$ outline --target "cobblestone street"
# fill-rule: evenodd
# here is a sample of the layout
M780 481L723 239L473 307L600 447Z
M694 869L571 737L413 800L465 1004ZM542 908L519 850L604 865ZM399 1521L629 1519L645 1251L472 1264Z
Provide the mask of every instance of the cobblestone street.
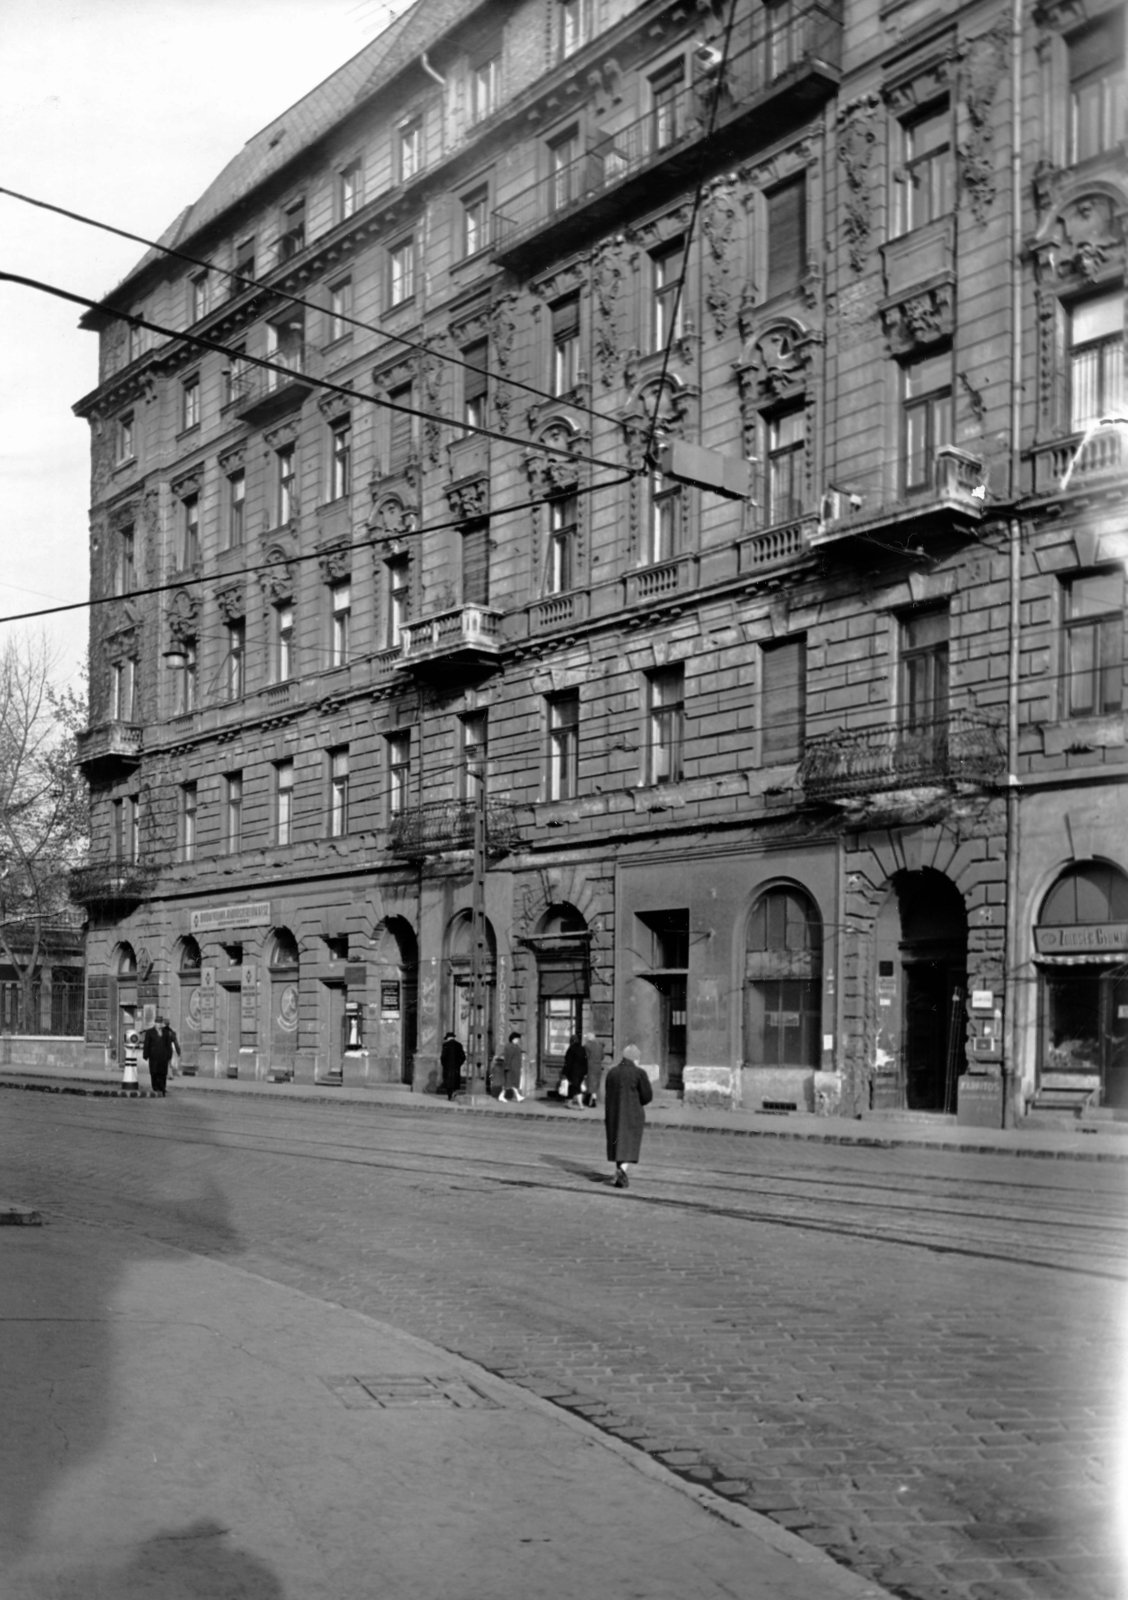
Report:
M629 1194L611 1192L597 1121L255 1102L180 1091L166 1102L97 1102L5 1093L0 1148L5 1191L52 1214L125 1229L205 1255L221 1255L269 1278L379 1318L483 1364L825 1548L847 1566L914 1600L1042 1600L1124 1596L1113 1531L1123 1407L1128 1165L834 1146L652 1129Z

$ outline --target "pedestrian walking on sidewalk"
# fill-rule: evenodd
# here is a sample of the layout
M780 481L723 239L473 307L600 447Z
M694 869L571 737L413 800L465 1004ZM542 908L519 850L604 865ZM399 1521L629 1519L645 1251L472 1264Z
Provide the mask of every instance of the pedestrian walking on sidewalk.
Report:
M525 1098L520 1088L524 1062L524 1052L520 1043L521 1037L520 1032L514 1031L509 1036L503 1057L503 1085L499 1099L503 1102L520 1102Z
M600 1102L600 1092L603 1074L604 1051L602 1041L592 1032L584 1039L586 1091L582 1101L588 1108L595 1108Z
M166 1018L157 1017L154 1027L147 1030L144 1039L142 1053L148 1064L152 1089L155 1094L165 1096L168 1073L174 1054L179 1057L180 1051L178 1037Z
M569 1106L579 1107L581 1091L585 1076L587 1063L586 1053L578 1035L573 1035L565 1053L563 1067L564 1083L562 1097Z
M461 1088L462 1068L466 1059L465 1049L453 1031L447 1031L440 1052L441 1080L441 1091L450 1101Z
M619 1062L608 1072L604 1085L605 1119L607 1146L607 1159L615 1163L614 1187L629 1188L627 1164L638 1164L645 1121L644 1107L654 1098L649 1076L639 1065L640 1051L634 1044L626 1046Z

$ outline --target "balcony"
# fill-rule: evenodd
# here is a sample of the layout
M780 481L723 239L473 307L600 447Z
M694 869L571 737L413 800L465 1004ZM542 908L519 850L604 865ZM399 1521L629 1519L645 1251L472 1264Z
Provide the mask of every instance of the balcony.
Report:
M532 254L557 249L567 237L569 248L577 247L579 230L591 233L619 224L626 210L635 211L676 186L697 180L705 160L732 147L734 139L776 138L805 121L838 88L842 29L840 4L796 0L744 18L734 30L725 71L706 72L659 108L599 140L590 149L505 202L493 215L494 256L505 265L521 271Z
M150 891L160 873L153 865L142 861L106 860L73 869L69 876L69 896L74 903L104 914L122 915L142 901Z
M642 568L627 574L624 579L624 604L629 607L667 601L697 588L699 563L696 555L686 555Z
M1087 433L1077 433L1060 440L1036 447L1031 453L1033 472L1033 493L1040 497L1055 497L1064 493L1080 493L1098 491L1122 483L1128 468L1127 429L1119 424Z
M741 540L738 547L738 565L741 574L762 571L796 562L808 553L811 536L817 525L816 519L811 516L767 528Z
M270 352L267 358L275 365L269 368L239 364L232 370L230 398L224 408L252 426L263 426L291 410L297 409L313 387L311 380L317 352L303 344L295 344Z
M107 782L118 776L125 776L140 764L142 751L143 729L139 724L112 721L80 733L76 740L76 763L84 772L88 780L97 783Z
M964 711L953 711L944 717L922 722L912 728L885 725L855 730L846 729L808 739L799 769L799 782L808 799L830 801L861 797L874 793L958 784L982 784L998 778L1005 771L1005 752L1001 728L988 718Z
M453 610L402 625L401 667L419 674L443 675L450 670L487 667L495 663L501 652L501 612L481 605L463 605Z
M988 499L983 461L954 445L937 447L933 464L931 486L914 491L893 502L879 505L872 511L861 501L855 510L846 496L832 492L823 497L823 513L810 541L813 547L860 537L871 540L894 532L899 538L910 532L918 536L932 529L950 530L955 526L980 522Z
M406 808L391 820L388 848L394 855L418 859L453 851L468 851L473 848L475 805L472 800L444 800ZM504 856L519 842L515 808L508 801L487 800L486 836L488 854L493 857Z

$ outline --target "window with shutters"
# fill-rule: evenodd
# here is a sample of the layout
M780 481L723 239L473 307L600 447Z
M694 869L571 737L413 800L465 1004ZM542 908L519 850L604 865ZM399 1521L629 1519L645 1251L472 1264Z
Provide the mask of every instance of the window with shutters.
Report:
M491 115L497 108L500 90L500 72L501 64L500 51L493 47L488 55L482 57L472 66L470 74L470 121L476 123Z
M113 721L132 722L134 714L136 671L137 661L133 658L127 657L120 661L113 663L111 671L111 695L110 714Z
M245 691L246 641L246 624L242 617L226 623L226 677L227 699L232 700L241 699Z
M807 187L805 174L801 174L766 194L767 232L767 294L769 298L796 288L805 273L807 254Z
M274 804L275 844L288 845L292 842L294 817L294 763L291 757L274 763Z
M579 742L579 690L572 690L548 697L546 703L547 739L545 793L548 800L567 800L575 797L577 789Z
M487 423L489 372L489 349L487 341L481 340L464 347L460 355L464 364L462 371L464 436L485 427Z
M1072 577L1066 585L1064 600L1064 716L1093 716L1120 712L1125 702L1125 576L1122 569L1116 568Z
M946 606L909 613L900 621L900 687L899 724L902 731L911 734L943 733L946 729L949 697L949 613Z
M461 584L463 605L489 605L489 523L482 522L471 525L464 530L461 541Z
M1070 105L1069 160L1074 163L1114 148L1126 135L1126 98L1124 20L1123 8L1117 9L1067 38Z
M117 531L114 542L114 593L120 595L131 593L137 586L136 551L136 539L134 525L127 525Z
M1072 431L1084 430L1102 418L1122 412L1124 402L1124 291L1118 287L1113 293L1096 296L1075 303L1068 311L1070 427Z
M558 49L561 59L567 58L584 45L591 36L593 0L556 0Z
M304 249L306 230L306 212L304 197L295 200L283 209L280 220L277 247L278 261L284 261L290 259Z
M196 782L191 782L180 785L180 815L179 819L180 849L180 859L185 862L192 862L196 856L198 791Z
M651 284L650 349L656 352L661 351L683 334L683 297L680 289L684 259L684 241L680 241L650 255Z
M341 222L350 218L363 206L363 171L361 162L357 160L348 164L338 175L338 215Z
M390 818L401 815L410 803L412 752L412 736L410 728L386 735L388 774L388 810Z
M459 769L459 798L470 801L477 799L480 784L486 781L488 754L488 712L482 711L467 714L458 719L459 727L460 764Z
M409 236L388 250L388 303L392 308L412 300L415 294L415 236Z
M651 111L651 150L658 152L677 142L684 131L683 124L685 113L683 89L685 82L685 60L679 57L656 73L649 80Z
M346 580L330 585L329 590L329 666L334 668L346 665L350 658L351 602L351 584Z
M326 752L328 784L327 829L330 838L343 837L349 830L349 745L342 745Z
M462 255L468 258L487 248L490 243L490 217L489 194L487 188L480 188L462 198Z
M136 452L135 413L131 410L121 414L117 420L116 449L116 460L120 463L133 460Z
M183 381L181 393L181 428L186 431L199 427L201 418L201 391L198 373Z
M245 538L246 480L244 469L240 468L228 475L226 480L227 544L229 548L243 546Z
M422 121L418 118L414 118L398 127L396 138L396 149L398 178L399 182L406 182L418 174L422 164Z
M798 761L802 755L805 735L806 695L806 638L800 636L766 644L761 647L761 762L766 765Z
M224 837L225 847L228 854L236 853L241 849L242 839L243 795L243 775L240 770L224 775L224 802L225 818Z
M350 319L353 307L353 285L351 277L344 277L330 286L327 326L328 342L333 343L346 337L351 331Z
M580 364L580 303L578 294L552 304L551 311L552 365L550 389L554 396L568 395L578 385Z
M396 649L402 644L403 630L410 613L410 559L406 554L389 559L385 564L385 589L386 599L385 622L385 648Z
M351 418L345 417L335 420L330 426L330 466L329 499L333 501L347 497L351 491L352 441Z
M548 145L550 181L550 201L553 211L565 208L578 198L581 191L583 163L580 158L580 137L578 128L573 127L552 139Z
M388 471L401 473L418 455L419 419L415 410L414 385L409 383L389 390L388 395L389 408L388 412L389 444Z

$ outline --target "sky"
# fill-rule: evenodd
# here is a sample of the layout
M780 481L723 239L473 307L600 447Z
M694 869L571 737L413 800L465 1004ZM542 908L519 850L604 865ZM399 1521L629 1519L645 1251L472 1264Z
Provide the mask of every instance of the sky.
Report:
M251 136L368 43L405 6L406 0L74 0L0 0L0 186L51 202L155 239ZM89 433L70 408L97 384L97 337L78 328L79 308L28 288L0 282L0 648L16 632L46 631L60 684L77 682L86 653L88 614L84 609L36 621L6 621L19 613L85 599L88 593ZM0 268L98 299L120 281L144 252L143 248L0 196Z

